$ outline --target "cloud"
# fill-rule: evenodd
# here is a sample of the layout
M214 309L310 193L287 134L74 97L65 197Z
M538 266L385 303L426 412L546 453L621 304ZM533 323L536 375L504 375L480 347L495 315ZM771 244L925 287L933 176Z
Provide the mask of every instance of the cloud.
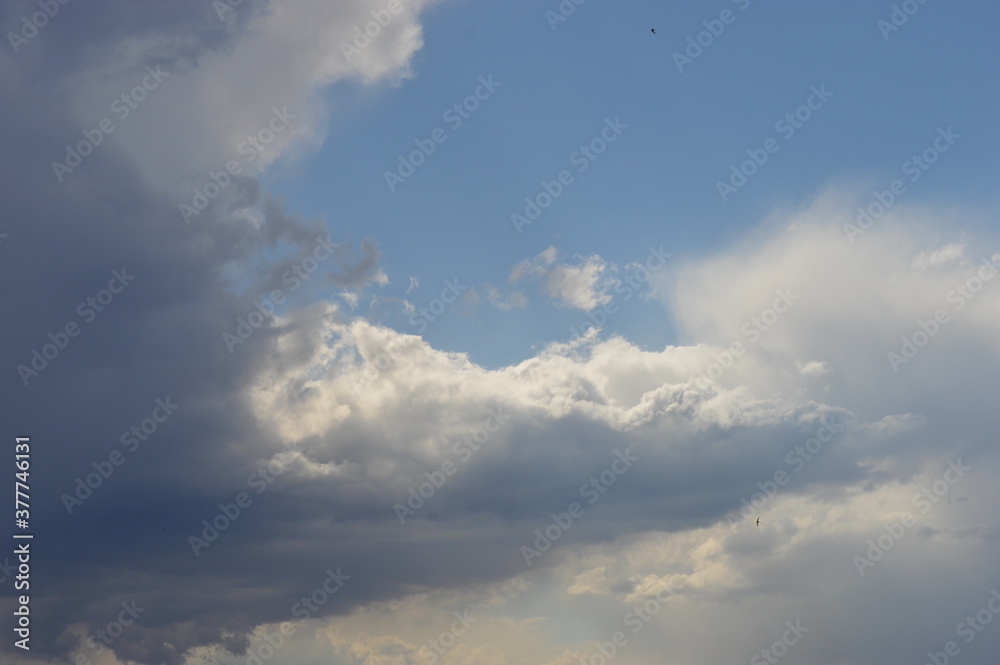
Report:
M806 362L804 363L796 361L796 367L801 374L805 376L820 376L830 372L830 367L827 363L819 361Z
M502 311L507 311L513 309L524 308L528 301L524 294L516 290L513 291L505 298L497 288L487 283L484 286L489 301L493 306Z
M265 317L231 354L222 335L235 332L286 269L312 252L323 225L286 214L262 192L256 176L297 145L317 146L327 121L320 88L338 80L390 78L402 74L420 39L413 27L423 3L414 3L350 66L336 47L359 21L371 20L367 3L247 3L220 21L210 3L188 2L138 9L114 1L54 20L15 57L8 50L0 56L0 83L14 96L0 111L2 143L26 158L0 167L9 220L0 271L4 285L28 279L23 287L3 291L5 306L26 322L5 343L3 396L36 442L51 441L48 473L32 478L37 519L62 526L52 548L33 560L52 582L34 591L32 601L50 620L33 630L32 656L48 663L82 647L78 637L107 626L121 611L121 603L135 600L146 611L100 657L147 663L181 663L195 648L220 643L238 651L271 611L280 616L296 584L251 583L254 591L231 593L233 579L254 574L251 568L193 557L187 540L226 498L246 490L257 460L268 460L274 439L247 409L246 393L260 376L261 360L276 352L281 368L321 342L318 316L339 316L335 307L310 308L298 300L279 315ZM326 265L336 285L357 291L386 280L374 241L365 240L358 259L346 247ZM152 415L158 398L178 403L180 407L131 453L119 439ZM114 269L134 276L134 281L91 319L79 314L79 304L101 292ZM61 181L51 168L108 117L115 125ZM212 180L210 170L223 184L211 203L185 224L177 206ZM80 331L58 354L31 369L32 353L71 323ZM125 462L95 488L75 484L106 464L112 450L124 453ZM269 127L267 149L240 154L241 142ZM281 133L269 128L275 107L298 116ZM37 6L24 3L4 10L8 25ZM279 496L272 485L252 508L264 518L268 498ZM247 599L267 596L275 603L261 615ZM240 174L222 177L227 160L239 160ZM83 496L70 515L64 496ZM169 73L155 85L148 68ZM135 106L112 105L125 93ZM312 587L311 570L300 579L307 591ZM60 418L52 418L52 407L65 402ZM271 567L253 554L259 573ZM209 581L221 567L228 570L218 582Z
M998 357L987 336L997 296L985 290L907 367L916 384L899 381L884 358L897 330L908 330L897 309L925 315L946 302L945 292L970 274L961 265L929 282L897 254L893 228L866 237L853 266L865 276L851 293L838 296L827 287L828 265L819 247L839 261L837 219L814 218L808 209L766 243L744 246L683 266L669 279L689 286L668 291L685 330L706 330L704 341L649 352L621 339L552 346L518 365L485 371L460 354L438 352L419 339L360 321L327 323L335 346L276 374L255 401L257 418L274 426L279 439L310 442L310 458L296 483L329 481L323 493L339 509L330 526L338 530L363 518L417 533L438 559L421 572L448 571L446 578L421 582L429 589L501 582L528 573L517 551L549 522L539 517L584 500L579 488L609 464L612 449L631 447L642 460L561 538L538 564L550 574L569 575L579 555L589 562L562 587L566 597L607 594L623 604L642 602L662 583L676 589L678 607L710 602L714 613L697 619L708 622L731 614L726 605L780 590L794 599L773 608L804 613L807 591L857 580L851 558L889 520L914 507L912 494L933 480L949 456L979 458L978 469L994 468L995 458L985 452L990 429L985 419L961 422L952 412L987 413L990 369L963 380L961 394L948 399L919 388L934 376L950 376L958 348L964 348L963 373L982 363L995 367ZM813 435L822 417L833 417L847 429L798 472L767 506L764 551L746 531L733 534L725 519L779 470L792 473L787 457ZM458 469L410 522L396 523L390 507L450 459ZM786 286L801 298L751 344L741 325L774 304L774 289ZM992 519L954 504L926 518L936 524L957 523L982 547ZM510 414L510 421L465 461L461 442L481 425L489 407ZM705 374L736 338L747 348L716 381ZM485 541L470 567L455 556L457 544L474 533ZM968 487L982 507L985 487L971 480ZM938 344L950 348L948 364L933 358ZM959 427L969 435L962 443L942 437ZM747 649L755 629L746 628L735 638ZM383 349L392 359L383 369L371 367ZM817 581L808 576L817 569L835 571ZM855 590L840 592L845 604L856 602ZM829 326L837 334L817 334L815 326ZM705 645L688 644L692 660ZM893 273L901 279L894 288L884 278ZM369 376L360 395L352 386ZM678 619L696 634L693 619ZM845 338L855 346L829 345ZM774 560L762 566L762 551ZM937 565L933 554L922 565Z
M115 331L138 341L86 356L116 375L143 377L123 387L136 398L116 397L117 425L79 429L80 414L108 406L99 392L69 407L67 416L92 444L73 451L52 474L48 494L58 498L144 409L151 377L182 404L181 410L125 473L69 517L57 502L47 517L69 543L86 531L93 545L66 549L63 571L37 605L54 618L51 644L72 648L70 623L93 631L129 593L150 607L148 618L112 646L120 659L179 662L182 653L224 642L235 648L258 627L289 621L289 608L335 565L353 578L311 617L320 623L420 593L474 593L534 575L557 576L562 600L608 594L620 616L666 581L677 590L677 608L709 603L714 613L674 618L694 635L698 624L732 616L729 604L777 591L793 596L787 604L768 601L774 612L805 611L800 589L826 589L827 577L810 582L811 570L834 570L832 581L853 579L851 557L886 520L913 506L909 499L952 455L975 461L979 470L993 468L991 382L998 360L993 335L997 298L987 282L906 368L909 380L899 381L884 359L899 331L914 326L898 313L927 317L969 273L959 262L946 274L914 273L889 228L868 234L852 265L867 279L839 280L849 294L829 287L827 254L838 259L836 219L803 222L761 244L743 246L679 267L665 282L687 286L664 290L683 331L700 330L698 341L648 352L621 338L552 345L517 365L487 371L461 354L436 350L419 337L353 318L323 300L287 311L256 333L235 357L203 341L241 313L240 302L204 289L213 261L187 259L191 289L144 300L146 309L124 311ZM846 429L769 502L764 543L731 531L726 518L771 477L829 416ZM991 518L980 510L988 489L972 473L962 489L973 501L943 505L924 523L945 538L988 548ZM271 460L283 467L237 522L195 558L187 540L238 494ZM519 550L574 500L586 508L583 515L529 570ZM397 658L420 644L389 632L368 642L351 635L339 658ZM415 516L401 525L393 507L448 461L455 470ZM184 363L219 369L189 377L158 361L150 320L172 322L163 349L184 349ZM617 450L631 450L641 461L591 504L580 488L599 480ZM800 298L751 343L741 324L775 304L775 288L790 288ZM124 535L170 549L171 557L151 558L146 549L123 548L110 557L101 545ZM84 367L39 377L43 396L70 389ZM492 410L505 421L478 449L471 446ZM746 347L715 379L707 369L721 361L734 338ZM168 301L191 320L157 317ZM742 648L754 642L752 625L733 635ZM931 382L961 387L946 394L920 387ZM681 640L693 660L703 645ZM13 348L27 349L36 339L26 334ZM413 566L413 547L422 551L422 564ZM146 268L170 243L159 243ZM802 371L823 362L829 372ZM582 640L571 653L587 653ZM59 437L43 428L35 436Z
M912 263L913 269L918 272L922 272L926 270L956 262L963 257L966 247L960 243L951 243L942 247L928 251L921 251L914 259Z
M577 257L577 265L556 262L558 253L553 245L536 256L522 261L513 267L508 280L513 283L530 277L539 280L545 293L555 300L560 306L581 309L588 311L610 301L612 297L608 292L615 282L606 276L607 265L599 256Z
M361 288L370 283L376 283L382 285L388 284L388 277L378 266L379 252L373 241L367 238L362 241L361 248L365 255L354 264L346 267L343 271L333 271L328 279L338 286L353 289Z
M172 10L150 10L150 18L134 11L122 12L112 2L93 15L94 23L83 26L88 37L86 66L74 71L66 90L75 121L66 127L92 126L109 114L118 124L110 140L145 178L147 184L175 195L188 194L234 159L248 176L258 174L285 153L313 149L323 142L329 108L320 91L331 83L358 78L369 83L389 78L407 76L409 60L423 45L419 17L428 1L416 0L402 3L402 9L356 57L346 58L341 44L354 42L354 28L372 20L369 3L355 1L332 3L310 0L306 2L243 2L219 18L212 3L186 3ZM159 65L170 75L128 117L119 120L108 111L114 100L135 86L148 65ZM275 111L293 117L281 131L273 131ZM49 32L70 29L55 20ZM75 39L64 50L78 47ZM97 23L103 17L109 25Z
M634 642L622 663L666 652L693 663L745 659L796 616L816 626L795 655L811 662L893 662L881 643L936 646L939 636L915 633L930 618L967 616L967 602L997 570L995 403L999 290L981 257L998 258L991 240L936 238L933 210L912 216L898 205L852 245L842 231L853 202L831 194L756 237L651 278L684 339L652 351L619 337L550 344L523 362L493 369L347 312L320 289L267 317L232 351L225 342L282 274L313 251L322 225L287 214L260 190L259 169L322 140L326 85L341 80L378 81L403 76L420 39L417 2L352 64L337 49L371 10L366 2L242 4L221 21L204 1L146 8L98 3L77 22L54 21L24 54L0 56L0 83L12 94L0 110L0 139L17 159L0 164L0 184L8 219L0 275L9 326L2 351L4 405L40 451L32 478L33 518L46 527L37 552L32 661L65 662L133 600L145 611L110 644L104 660L176 664L259 647L282 621L301 627L284 652L303 662L398 662L444 631L462 605L483 609L485 630L449 652L443 662L571 663L591 651L663 582L676 589L655 638ZM605 302L612 268L596 255L562 263L551 248L515 266L510 280L534 279L562 306L588 310ZM88 160L58 183L49 167L146 69L159 63L171 74ZM177 205L239 153L239 144L284 104L299 116L188 225ZM375 240L362 240L358 255L345 243L322 267L323 280L358 297L387 280ZM907 510L919 519L861 584L853 559ZM733 532L726 519L780 470L792 479L769 499L763 527ZM529 569L520 551L574 501L584 513ZM136 279L88 323L78 306L105 287L111 271L125 269ZM954 458L973 469L923 514L913 496L933 486ZM845 428L796 472L787 460L831 416ZM17 370L71 321L82 330L25 382ZM316 592L330 568L342 568L351 579L304 618L293 609ZM131 452L121 439L150 418L159 398L180 406ZM394 507L429 479L447 478L414 516L401 525ZM601 478L617 451L632 451L641 461L611 484ZM195 554L191 542L212 527L220 533ZM101 476L111 452L123 452L124 464ZM14 590L6 585L3 606L11 612ZM860 621L852 610L864 604L874 610ZM573 607L575 628L558 615ZM70 512L64 496L82 497Z

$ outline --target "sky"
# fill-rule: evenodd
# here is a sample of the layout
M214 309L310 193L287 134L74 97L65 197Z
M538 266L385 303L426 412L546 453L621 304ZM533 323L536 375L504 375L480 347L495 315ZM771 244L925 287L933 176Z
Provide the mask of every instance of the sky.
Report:
M986 663L1000 648L1000 462L996 442L996 377L1000 362L998 54L994 3L725 1L676 3L528 0L178 0L156 3L13 0L0 6L0 192L4 477L16 504L0 559L1 665L617 665Z

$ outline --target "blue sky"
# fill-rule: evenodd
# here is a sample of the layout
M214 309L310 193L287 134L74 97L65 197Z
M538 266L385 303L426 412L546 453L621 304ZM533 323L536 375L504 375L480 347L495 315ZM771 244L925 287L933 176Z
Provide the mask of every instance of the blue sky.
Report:
M964 139L905 194L909 204L932 200L947 204L991 198L997 169L993 153L995 89L982 70L994 55L988 32L990 24L934 5L925 6L885 41L876 21L890 18L891 8L862 2L825 6L790 3L692 3L668 9L657 3L585 3L553 30L539 3L441 3L422 15L425 45L410 61L410 78L373 87L346 83L324 93L333 114L323 148L272 175L271 187L298 215L323 216L332 232L376 237L392 282L377 293L418 303L438 293L445 279L457 278L475 286L487 282L503 290L512 265L555 244L563 256L597 254L620 267L642 257L651 243L681 256L702 254L744 235L777 206L800 206L832 183L847 183L864 191L898 177L901 164L931 143L938 128L952 126ZM577 319L530 294L527 308L497 313L485 301L464 313L451 312L426 330L426 338L443 349L468 352L475 361L494 367L530 356L533 344L558 340ZM598 134L606 119L618 117L629 129L532 225L515 234L510 216L569 164L570 154ZM659 307L630 304L613 322L614 329L652 348L678 340ZM781 147L743 187L723 202L715 184L772 136ZM383 175L440 126L449 138L392 193ZM734 18L701 54L680 73L672 56L728 8ZM456 130L441 117L447 109L473 92L484 74L502 83ZM775 131L775 122L807 101L812 86L823 86L833 94L794 135ZM386 310L384 322L408 333L413 327ZM407 296L410 275L421 285ZM981 2L979 16L996 10Z
M47 5L22 0L1 7L0 197L0 298L9 323L2 353L6 436L31 438L33 649L0 641L0 662L171 665L707 665L721 662L903 665L952 654L953 662L987 662L1000 647L1000 531L995 406L999 324L997 6L987 2L696 3L446 0L192 0L139 6L125 0ZM8 558L0 557L0 604L7 613L22 605ZM385 176L422 145L435 149L391 187ZM344 49L366 25L375 37L349 58Z

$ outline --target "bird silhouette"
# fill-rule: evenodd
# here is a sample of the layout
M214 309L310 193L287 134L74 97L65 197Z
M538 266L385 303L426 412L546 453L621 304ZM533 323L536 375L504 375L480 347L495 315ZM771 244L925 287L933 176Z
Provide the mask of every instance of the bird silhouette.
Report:
M758 517L756 521L756 526L758 526L759 528L760 522L760 518Z
M656 34L655 28L650 30L652 31L651 32L654 34Z

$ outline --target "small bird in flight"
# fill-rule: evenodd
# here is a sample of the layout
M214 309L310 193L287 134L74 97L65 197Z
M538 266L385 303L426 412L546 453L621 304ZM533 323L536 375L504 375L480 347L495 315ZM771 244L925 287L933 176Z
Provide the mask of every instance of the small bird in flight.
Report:
M654 34L656 34L655 28L651 29L651 32Z
M756 525L758 528L760 524L760 520L759 516L756 520Z

